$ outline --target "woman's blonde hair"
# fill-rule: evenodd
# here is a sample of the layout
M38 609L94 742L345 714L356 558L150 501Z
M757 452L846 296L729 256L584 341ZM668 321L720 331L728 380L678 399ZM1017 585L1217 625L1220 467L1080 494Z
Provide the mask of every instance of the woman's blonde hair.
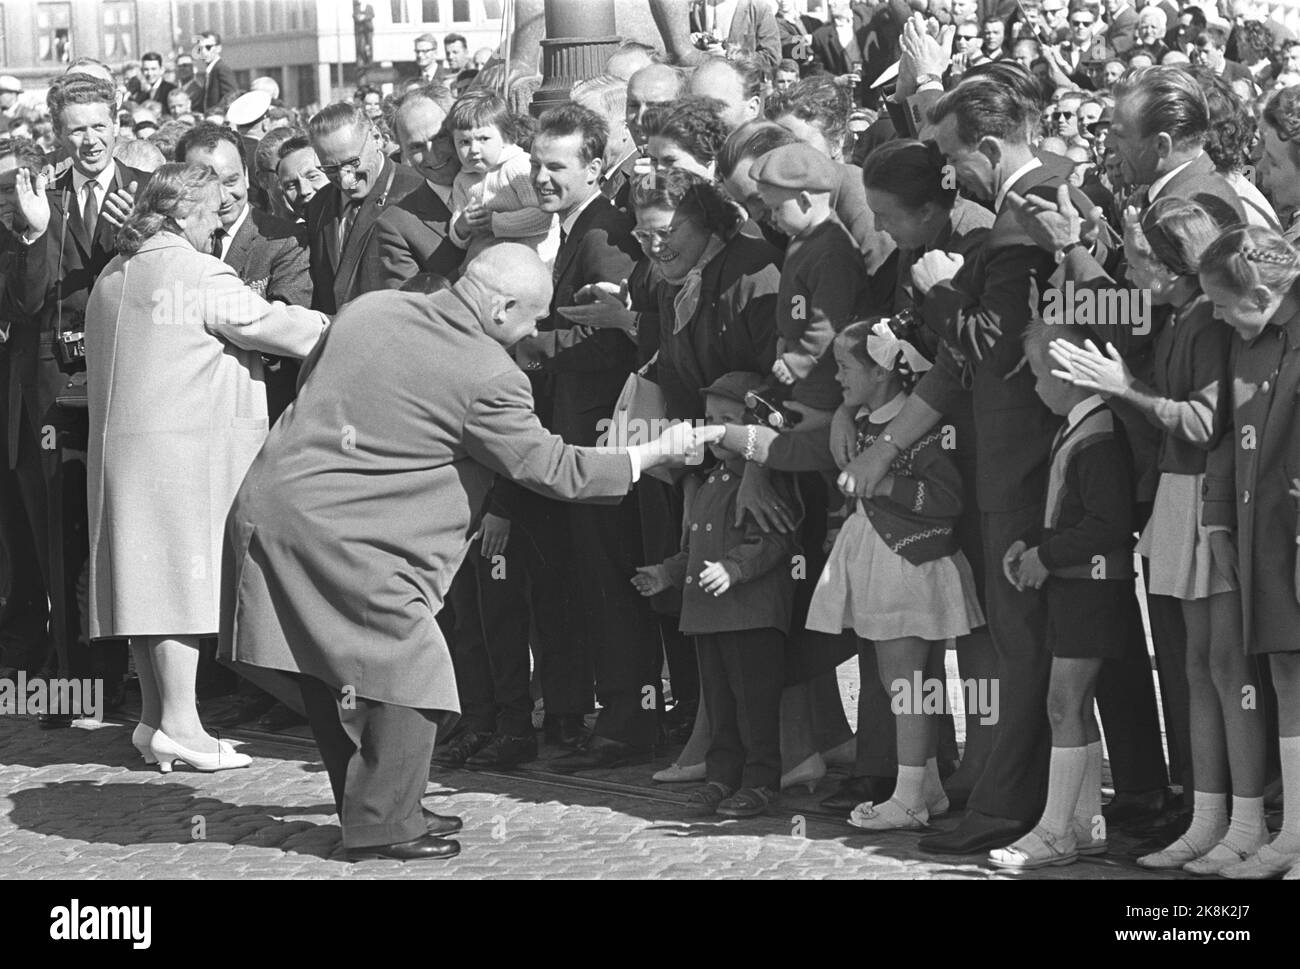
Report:
M1244 295L1261 286L1277 293L1287 290L1300 276L1300 256L1280 233L1270 228L1246 226L1228 230L1218 237L1201 255L1199 269L1201 276L1212 276L1223 282L1236 293Z
M131 255L138 251L146 240L163 230L181 233L177 218L187 215L207 189L218 184L218 178L214 170L205 165L170 163L158 168L138 195L131 214L119 230L116 239L117 251L124 255Z

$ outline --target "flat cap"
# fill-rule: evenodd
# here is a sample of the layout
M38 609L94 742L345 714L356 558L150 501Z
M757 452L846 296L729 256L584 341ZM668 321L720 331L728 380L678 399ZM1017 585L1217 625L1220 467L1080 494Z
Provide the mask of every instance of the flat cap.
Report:
M17 93L21 93L23 89L21 81L17 77L10 75L0 75L0 92Z
M747 393L762 387L765 378L757 373L741 371L732 371L720 377L707 387L700 390L703 397L714 396L738 402L744 404Z
M238 97L231 103L226 113L226 119L228 123L238 126L249 125L255 123L265 115L270 108L272 99L269 93L264 90L253 90Z
M802 143L795 143L776 148L760 157L751 167L750 175L756 182L790 190L817 192L833 192L839 188L841 181L841 172L837 164L828 157L810 146Z

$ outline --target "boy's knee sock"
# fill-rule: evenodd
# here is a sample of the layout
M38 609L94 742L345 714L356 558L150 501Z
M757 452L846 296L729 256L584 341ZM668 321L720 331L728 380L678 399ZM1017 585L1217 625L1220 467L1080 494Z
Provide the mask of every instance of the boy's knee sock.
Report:
M1283 819L1281 831L1271 845L1279 851L1289 854L1300 854L1300 736L1284 737L1279 739L1283 788Z

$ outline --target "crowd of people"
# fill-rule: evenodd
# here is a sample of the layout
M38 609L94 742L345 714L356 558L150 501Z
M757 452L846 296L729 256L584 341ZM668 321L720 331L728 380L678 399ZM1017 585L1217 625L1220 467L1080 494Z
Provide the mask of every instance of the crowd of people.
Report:
M548 766L569 774L647 763L665 743L685 746L656 782L685 784L698 814L753 818L841 764L849 776L821 803L864 831L921 830L921 848L1024 871L1108 851L1108 825L1145 832L1139 866L1237 878L1300 877L1300 195L1300 41L1253 9L1063 0L828 2L826 23L754 0L696 10L687 52L626 42L561 105L533 119L518 110L517 76L453 36L418 38L410 82L295 112L264 77L243 93L222 79L219 36L206 34L194 50L208 69L200 82L146 54L137 83L83 60L50 87L47 122L17 117L0 149L0 318L8 358L7 461L1 522L11 573L3 670L139 681L142 713L132 741L147 763L230 770L250 759L208 732L196 707L213 636L242 678L233 722L310 723L327 763L348 847L405 858L452 856L461 820L422 812L423 764L508 771L538 758L540 742L568 749ZM678 426L620 470L602 460L624 443L610 428L668 420ZM945 694L949 649L967 687L962 748ZM860 671L855 735L846 718L835 669L855 657ZM480 387L472 400L426 377L440 359ZM1103 734L1115 795L1102 806ZM1265 807L1281 803L1281 830L1269 831ZM935 831L932 819L960 810L955 828Z

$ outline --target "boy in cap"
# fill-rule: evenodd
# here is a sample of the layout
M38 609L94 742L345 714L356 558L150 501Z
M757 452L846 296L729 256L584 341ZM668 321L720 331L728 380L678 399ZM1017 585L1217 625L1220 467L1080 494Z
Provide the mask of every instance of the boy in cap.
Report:
M792 387L791 397L806 413L799 427L810 429L828 424L842 397L830 348L836 334L856 317L865 293L866 273L862 258L851 235L836 216L833 199L842 178L837 163L807 144L795 143L774 149L760 157L749 170L775 226L790 237L781 277L776 315L778 342L773 374L779 381Z
M686 504L683 550L662 563L638 568L633 584L643 596L652 596L672 586L683 589L680 631L696 638L702 688L702 711L707 710L713 732L706 758L706 786L690 798L704 813L747 818L762 814L777 794L781 772L780 741L780 709L784 678L784 643L791 619L793 584L790 562L796 549L793 530L785 534L762 531L750 515L737 527L736 503L746 458L716 442L709 449L718 462ZM709 425L745 424L745 395L763 385L763 375L738 371L725 374L704 390L706 419ZM783 476L775 473L771 479L791 507L796 507L793 490Z

